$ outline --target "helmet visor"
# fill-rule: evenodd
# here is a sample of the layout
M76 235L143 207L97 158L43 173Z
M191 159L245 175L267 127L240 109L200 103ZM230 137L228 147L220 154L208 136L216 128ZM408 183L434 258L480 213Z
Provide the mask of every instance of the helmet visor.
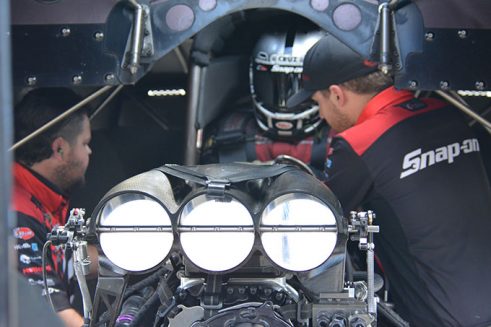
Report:
M302 87L302 81L301 77L302 67L297 67L274 65L255 64L253 71L253 81L254 91L257 101L262 103L263 106L274 112L287 113L294 113L303 111L311 107L313 103L310 99L292 108L287 109L287 101L290 97L298 92Z

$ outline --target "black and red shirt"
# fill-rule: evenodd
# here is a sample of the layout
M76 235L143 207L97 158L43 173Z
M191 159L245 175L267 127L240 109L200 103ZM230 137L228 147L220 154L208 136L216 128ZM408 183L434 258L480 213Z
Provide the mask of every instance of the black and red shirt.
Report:
M18 163L14 163L13 172L14 182L11 209L16 212L17 218L16 226L13 230L13 235L16 240L14 247L16 253L19 272L24 275L31 285L38 285L41 294L45 296L42 273L42 255L43 247L47 239L47 234L56 226L65 225L68 212L68 199L52 185L34 172ZM60 311L71 307L68 299L67 268L64 251L59 247L51 246L48 252L47 269L47 280L48 288L56 310Z
M390 282L390 288L398 312L414 326L489 326L491 322L491 279L487 277L491 271L491 191L480 155L479 143L457 110L444 102L431 98L415 99L412 93L389 88L377 95L366 105L356 124L333 139L332 154L326 162L326 183L339 198L345 213L360 208L375 210L377 217L376 222L380 227L380 233L376 237L376 252L380 258Z

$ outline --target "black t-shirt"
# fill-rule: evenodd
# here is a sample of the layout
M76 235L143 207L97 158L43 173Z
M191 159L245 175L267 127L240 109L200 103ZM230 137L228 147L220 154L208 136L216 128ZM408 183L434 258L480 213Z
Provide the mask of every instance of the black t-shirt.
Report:
M338 197L346 213L359 207L374 210L377 216L376 222L381 228L376 238L376 250L391 284L391 290L397 311L414 326L488 326L491 322L491 281L487 276L491 271L491 191L480 155L479 143L458 112L444 103L434 99L413 99L411 93L388 88L373 98L364 110L356 125L340 134L332 141L333 151L326 163L327 184Z

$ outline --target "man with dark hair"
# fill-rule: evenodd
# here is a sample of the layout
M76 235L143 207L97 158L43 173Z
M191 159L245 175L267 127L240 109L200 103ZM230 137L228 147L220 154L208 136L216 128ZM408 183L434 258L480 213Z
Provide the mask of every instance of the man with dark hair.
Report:
M91 150L89 144L91 138L90 123L86 112L82 109L74 113L25 144L16 149L13 171L14 183L11 208L17 213L17 224L12 233L17 241L16 248L19 271L26 277L30 284L43 286L42 269L42 248L47 239L47 234L56 226L65 225L69 208L68 197L74 188L84 183ZM27 94L15 108L15 140L19 141L57 117L80 100L70 89L38 89ZM48 251L47 270L47 281L49 293L57 313L67 326L81 326L84 322L79 313L70 306L68 287L68 267L65 255L59 247L52 246ZM46 291L42 287L39 292L45 295Z
M390 282L390 290L398 312L414 326L489 326L491 322L490 300L491 282L486 276L491 270L490 250L491 244L491 191L481 157L478 141L457 110L439 99L429 98L417 99L411 92L395 89L390 78L378 71L375 64L367 60L332 36L325 36L309 50L304 60L303 89L289 99L288 105L292 106L311 97L319 104L320 115L339 133L332 142L333 151L326 163L326 183L338 197L346 214L360 206L375 210L381 231L376 240L376 249Z

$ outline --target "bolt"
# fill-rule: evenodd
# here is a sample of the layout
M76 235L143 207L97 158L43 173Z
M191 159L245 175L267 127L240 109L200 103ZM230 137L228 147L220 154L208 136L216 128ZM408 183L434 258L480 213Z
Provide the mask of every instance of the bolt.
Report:
M98 41L102 41L104 37L104 33L102 32L96 32L94 35L95 40Z
M449 82L447 81L441 81L440 84L440 88L443 90L448 90L449 88Z
M484 90L485 86L485 83L482 81L476 81L475 84L475 88L480 91Z
M245 288L243 287L239 287L238 289L238 293L241 294L245 294Z
M330 319L323 314L317 318L317 322L319 326L320 327L328 327Z
M345 327L346 325L344 317L340 315L336 314L332 317L330 324L329 323L329 327Z
M138 71L138 65L135 65L133 64L129 66L130 73L133 75L135 75Z
M62 36L64 37L68 37L71 33L71 32L70 28L62 28L61 33Z
M182 291L178 293L179 300L180 299L182 300L186 298L186 292L184 291Z
M257 292L257 287L252 286L251 288L250 286L249 292L250 290L250 294L255 295Z
M151 56L153 51L152 50L152 46L148 43L144 44L144 45L142 49L142 55L145 56Z
M36 85L37 81L37 78L34 76L29 76L27 79L27 83L29 86L33 86Z
M234 293L234 289L232 287L228 287L226 290L227 294L232 295Z
M281 301L283 298L283 293L279 292L275 294L275 298L277 301Z
M456 33L458 33L459 38L464 39L467 37L467 31L465 30L460 30Z
M350 327L366 327L366 324L364 320L359 317L356 317L350 321Z
M269 296L272 294L272 289L267 288L265 289L264 290L264 295Z
M73 76L72 80L73 84L76 84L77 85L81 83L82 81L82 76L80 75L77 75Z
M425 32L425 37L426 41L433 41L435 36L433 32L427 32L426 34Z
M106 74L104 78L106 82L110 83L111 82L115 79L115 75L111 73L107 74Z
M412 80L408 82L409 88L414 89L418 86L418 82L414 80Z
M390 71L390 65L384 64L380 64L379 67L380 70L383 74L388 75Z

